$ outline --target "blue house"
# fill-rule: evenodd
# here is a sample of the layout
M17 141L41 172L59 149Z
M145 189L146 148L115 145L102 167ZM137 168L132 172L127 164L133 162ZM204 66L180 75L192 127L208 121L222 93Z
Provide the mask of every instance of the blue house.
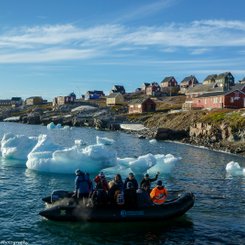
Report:
M103 91L99 91L95 90L93 91L87 91L85 95L85 100L89 100L98 99L105 95Z

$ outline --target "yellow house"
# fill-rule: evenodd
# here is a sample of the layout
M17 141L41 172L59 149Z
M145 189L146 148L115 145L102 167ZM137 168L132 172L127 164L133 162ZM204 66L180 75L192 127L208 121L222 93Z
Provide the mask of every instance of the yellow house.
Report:
M122 94L120 93L112 93L107 97L106 102L106 104L107 106L120 105L124 104L124 98Z
M35 97L30 97L25 100L25 104L28 105L39 105L44 103L42 102L44 102L42 97L38 96L33 96Z

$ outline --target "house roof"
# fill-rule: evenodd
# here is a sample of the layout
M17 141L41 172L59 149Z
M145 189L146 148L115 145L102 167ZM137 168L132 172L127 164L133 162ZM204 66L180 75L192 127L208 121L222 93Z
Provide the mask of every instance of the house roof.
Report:
M148 98L140 98L132 100L129 102L129 105L136 104L143 104L146 100L150 100L154 102L155 103L152 99Z
M118 96L122 96L122 94L120 93L112 93L106 98L114 98Z
M219 73L221 74L217 75L216 79L220 79L226 77L228 74L233 75L229 72L225 72L223 73Z
M211 80L216 78L217 76L217 74L210 74L212 75L208 75L204 80L205 81Z
M162 81L161 83L169 82L173 79L176 79L172 76L168 76L170 77L165 77Z
M181 82L182 83L188 82L192 79L194 79L194 80L197 84L198 81L195 76L191 75L192 76L188 76L184 78Z
M25 99L33 99L37 98L42 99L42 97L40 96L31 96L33 97L29 97Z
M93 91L87 91L87 93L91 94L95 94L104 95L104 92L103 91L99 91L95 90Z
M198 93L202 92L205 93L218 92L222 92L223 90L223 88L219 86L215 86L215 84L197 84L196 86L188 88L187 92L185 93L187 94Z
M216 96L220 96L225 94L225 92L214 92L212 93L206 93L196 97L196 98L209 97Z

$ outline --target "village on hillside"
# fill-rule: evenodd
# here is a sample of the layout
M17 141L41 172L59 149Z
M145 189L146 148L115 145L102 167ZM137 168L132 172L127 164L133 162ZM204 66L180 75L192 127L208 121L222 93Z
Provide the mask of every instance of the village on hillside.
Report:
M73 92L68 95L64 95L55 97L52 102L53 111L65 105L70 105L75 104L79 105L92 103L109 107L114 106L120 106L127 107L128 114L152 112L157 111L157 105L160 105L162 101L169 97L181 96L182 106L182 110L201 109L230 108L235 109L245 108L245 76L243 80L236 83L233 75L229 72L218 74L212 74L207 76L201 84L195 76L191 75L186 77L178 84L174 76L165 77L160 83L155 82L149 83L143 83L141 87L136 88L134 92L127 93L123 85L114 85L111 90L109 95L105 96L104 92L96 90L87 91L86 94L77 98L76 94ZM0 99L0 106L10 106L13 108L23 106L37 106L51 103L39 96L32 96L24 100L20 97L13 97L10 99Z

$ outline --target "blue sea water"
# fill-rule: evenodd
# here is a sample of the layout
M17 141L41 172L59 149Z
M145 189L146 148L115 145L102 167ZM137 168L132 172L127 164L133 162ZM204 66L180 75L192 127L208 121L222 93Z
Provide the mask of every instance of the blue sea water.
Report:
M148 153L157 154L172 154L183 159L179 160L170 175L161 173L160 177L169 191L190 190L196 195L196 202L193 208L182 217L174 221L121 223L74 223L66 222L62 223L45 220L37 214L45 207L41 198L50 194L53 189L60 189L73 190L74 176L70 174L60 174L39 172L27 169L20 160L0 158L0 244L138 244L244 244L245 236L245 176L229 176L226 172L225 168L228 162L235 161L239 163L241 167L245 168L245 158L238 156L171 142L159 142L151 145L147 139L139 139L135 136L119 132L98 131L87 128L74 128L70 130L48 130L43 126L8 123L0 123L0 140L5 133L23 134L27 136L37 136L41 134L48 134L55 143L68 147L73 145L75 139L81 139L89 144L94 144L96 135L116 140L113 146L120 158L141 156ZM138 181L143 176L139 171L137 175Z

